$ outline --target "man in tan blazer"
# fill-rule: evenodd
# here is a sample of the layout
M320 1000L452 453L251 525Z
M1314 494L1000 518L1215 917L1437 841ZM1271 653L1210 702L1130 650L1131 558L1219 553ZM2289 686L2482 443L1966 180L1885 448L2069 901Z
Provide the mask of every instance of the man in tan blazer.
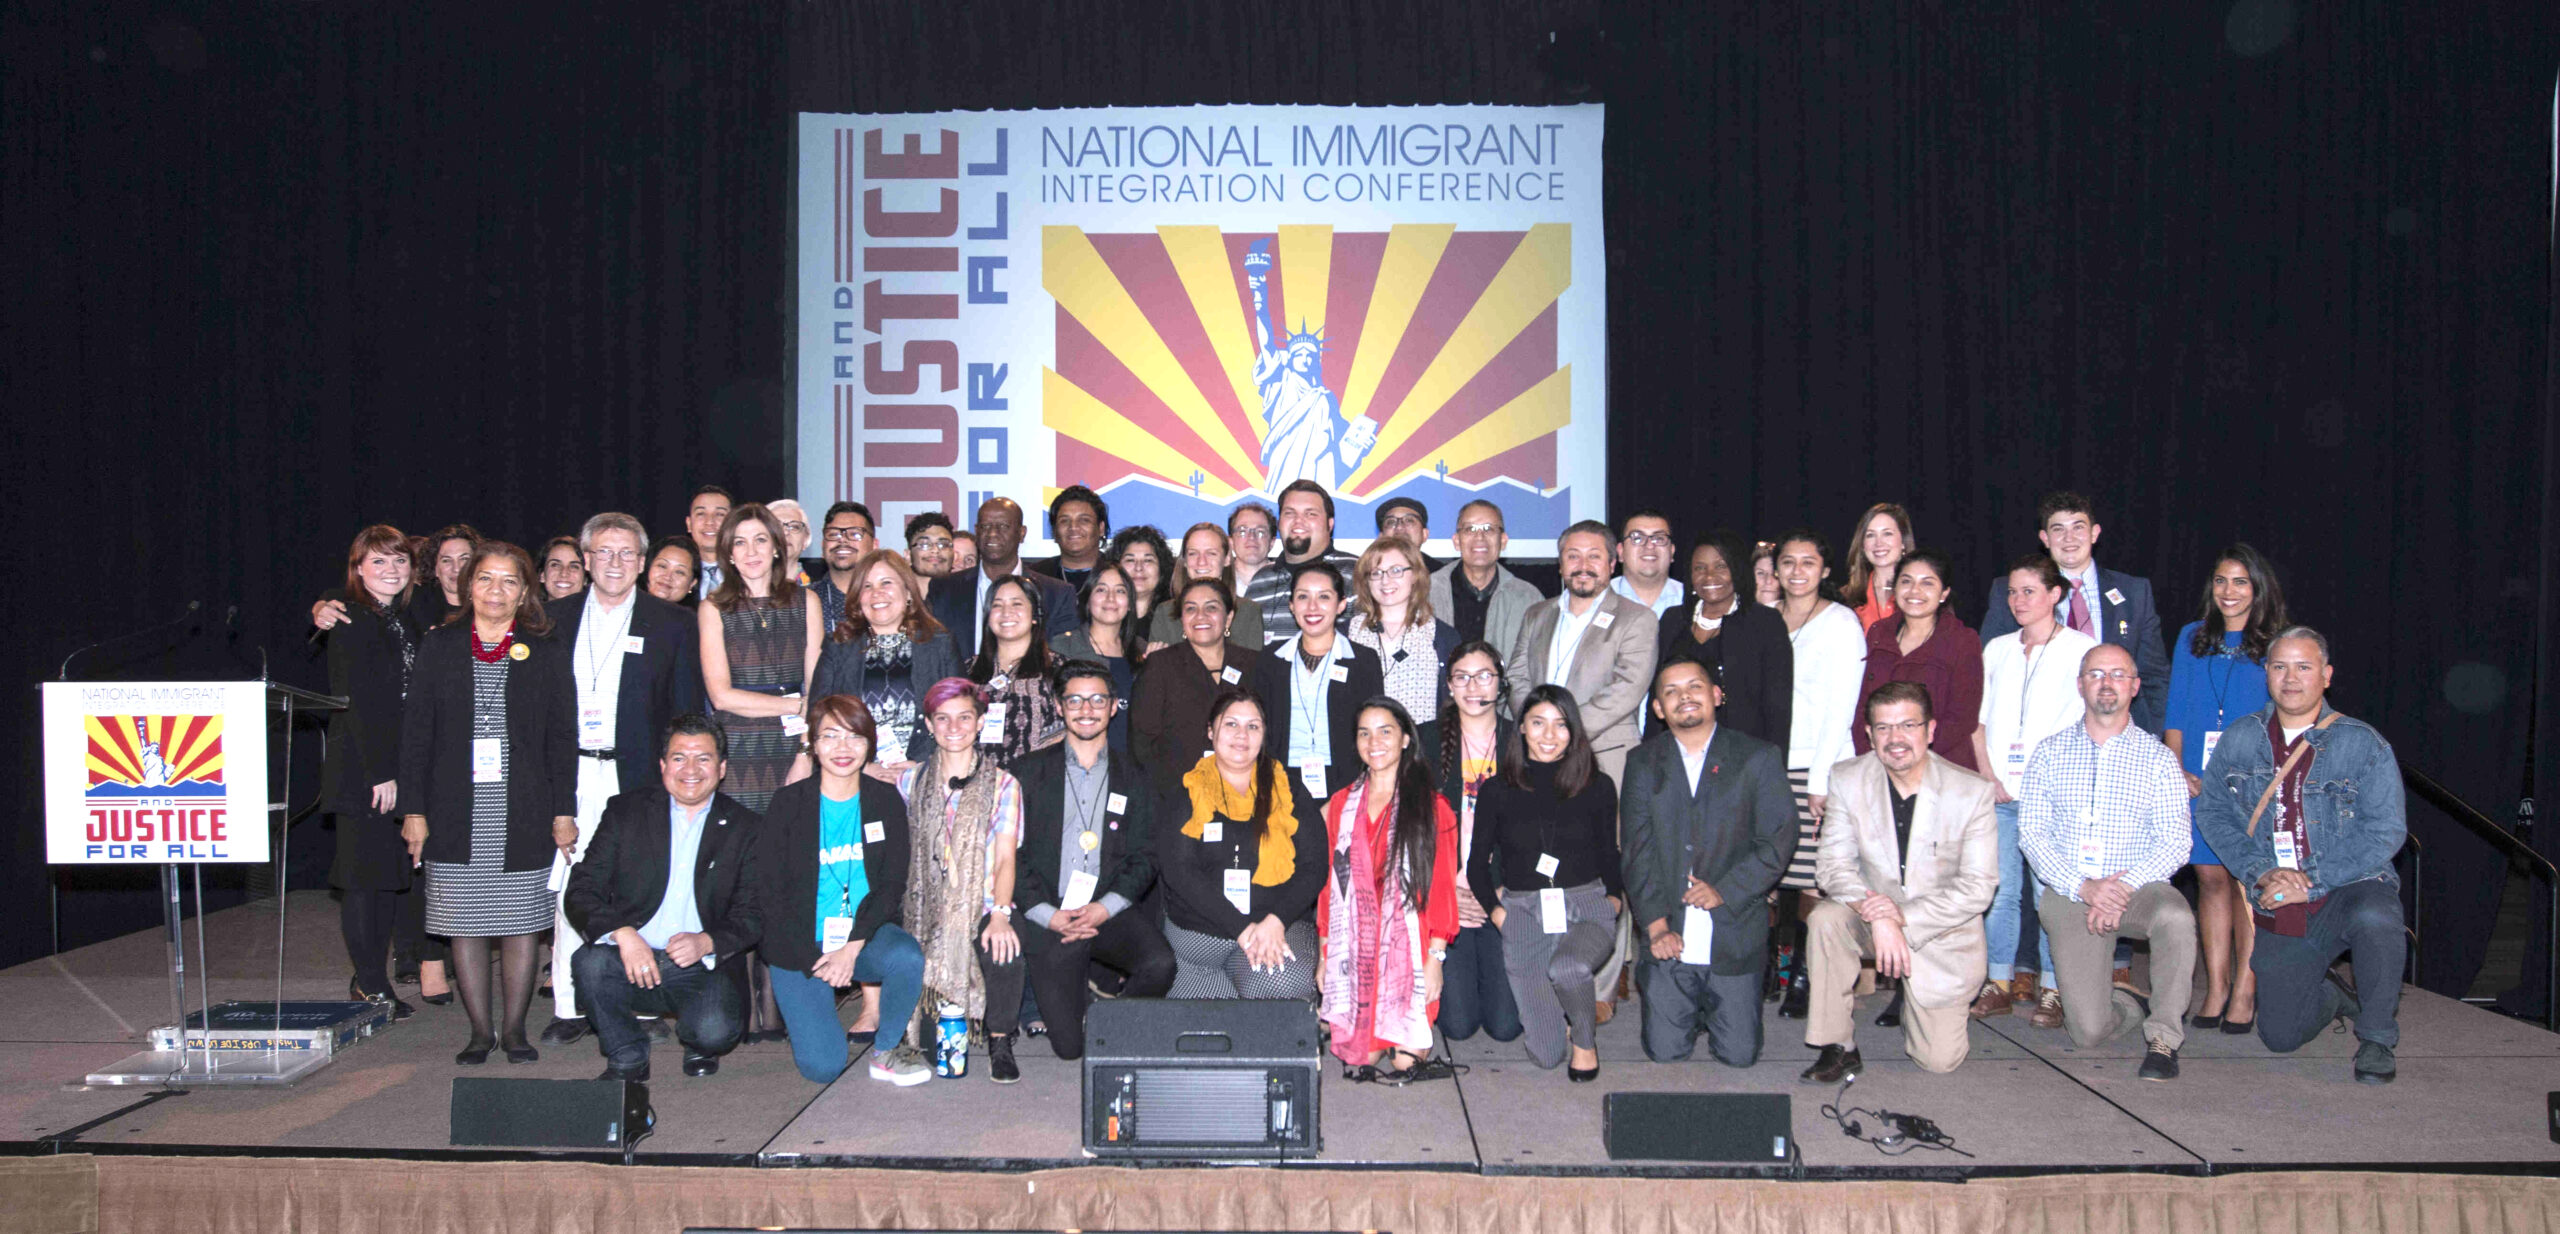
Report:
M1863 1065L1854 1041L1853 994L1863 958L1873 957L1880 975L1904 980L1903 1029L1909 1058L1931 1073L1951 1072L1969 1055L1969 1000L1986 972L1987 950L1983 918L1998 885L1998 849L1993 783L1930 753L1934 722L1927 688L1915 683L1889 682L1871 692L1861 712L1873 740L1871 753L1838 764L1831 773L1829 805L1820 832L1816 878L1823 897L1809 918L1810 980L1806 1041L1821 1051L1802 1079L1830 1084L1857 1076Z
M1537 602L1525 615L1505 663L1515 712L1536 685L1554 683L1574 694L1597 761L1615 784L1621 784L1627 755L1639 739L1638 714L1650 688L1655 666L1657 619L1648 606L1608 589L1614 543L1607 526L1587 519L1570 526L1557 541L1564 594Z

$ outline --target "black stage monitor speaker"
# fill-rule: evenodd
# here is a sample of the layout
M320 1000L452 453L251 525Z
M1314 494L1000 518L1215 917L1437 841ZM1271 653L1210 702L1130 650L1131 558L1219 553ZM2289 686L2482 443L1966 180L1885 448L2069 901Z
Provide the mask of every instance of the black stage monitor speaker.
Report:
M626 1149L647 1133L653 1123L646 1084L626 1081L456 1078L451 1089L451 1144L458 1146L517 1146L563 1148Z
M1604 1099L1604 1144L1609 1158L1707 1162L1766 1163L1787 1161L1792 1137L1790 1097L1784 1094L1701 1094L1658 1092L1618 1092Z
M1318 1093L1321 1064L1317 1016L1305 1000L1177 1000L1124 998L1094 1003L1086 1018L1087 1052L1083 1060L1082 1146L1097 1157L1266 1158L1311 1154L1321 1150Z

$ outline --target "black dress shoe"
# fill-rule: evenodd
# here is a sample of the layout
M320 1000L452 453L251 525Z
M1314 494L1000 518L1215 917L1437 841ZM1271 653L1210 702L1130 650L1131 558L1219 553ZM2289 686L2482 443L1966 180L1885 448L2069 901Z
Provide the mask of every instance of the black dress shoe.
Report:
M999 1084L1010 1084L1019 1081L1021 1076L1013 1051L1014 1038L1010 1035L998 1035L988 1037L989 1073L992 1081Z
M616 1081L646 1083L650 1077L650 1070L645 1061L640 1067L633 1071L622 1071L608 1065L597 1079L607 1081Z
M2198 1014L2190 1016L2190 1024L2200 1030L2211 1030L2219 1028L2224 1022L2225 1017L2221 1015L2209 1016Z
M591 1030L591 1022L584 1018L555 1018L541 1035L541 1041L548 1044L567 1045L572 1044L589 1034Z
M494 1042L487 1038L475 1037L455 1057L456 1065L477 1066L485 1063L494 1047Z
M2220 1021L2220 1032L2230 1035L2245 1035L2254 1031L2255 1023L2254 1018L2247 1021L2225 1018Z
M1596 1081L1600 1069L1596 1066L1587 1069L1573 1067L1568 1064L1567 1071L1568 1080L1573 1083L1590 1083Z
M1809 997L1809 976L1800 972L1791 977L1777 1012L1781 1018L1802 1020L1806 1017Z
M428 1005L443 1006L452 1004L454 996L450 987L446 992L435 995L428 995L421 993L419 1001Z
M1903 1021L1904 993L1898 985L1889 1004L1873 1021L1876 1026L1883 1028L1899 1028Z
M716 1056L698 1054L688 1050L684 1055L681 1066L684 1076L693 1077L709 1076L718 1073L720 1062Z
M1857 1048L1834 1045L1821 1046L1817 1060L1800 1074L1801 1081L1823 1084L1835 1084L1847 1079L1855 1079L1862 1073L1863 1061Z
M504 1044L502 1048L509 1064L527 1064L539 1060L539 1050L519 1038L517 1040Z

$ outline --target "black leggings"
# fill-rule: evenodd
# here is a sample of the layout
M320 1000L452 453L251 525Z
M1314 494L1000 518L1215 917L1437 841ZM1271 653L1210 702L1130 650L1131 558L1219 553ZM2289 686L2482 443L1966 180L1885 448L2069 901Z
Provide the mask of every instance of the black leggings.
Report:
M400 908L401 893L393 891L346 890L341 893L341 927L357 988L369 995L390 995L392 988L388 967L388 955Z

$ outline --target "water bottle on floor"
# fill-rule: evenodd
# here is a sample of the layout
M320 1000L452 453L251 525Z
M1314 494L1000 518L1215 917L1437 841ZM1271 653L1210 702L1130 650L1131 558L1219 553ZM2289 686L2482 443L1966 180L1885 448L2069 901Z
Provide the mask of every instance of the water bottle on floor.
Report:
M933 1073L938 1077L955 1078L965 1076L968 1064L969 1026L963 1006L948 1001L939 1003L937 1011L937 1046Z

